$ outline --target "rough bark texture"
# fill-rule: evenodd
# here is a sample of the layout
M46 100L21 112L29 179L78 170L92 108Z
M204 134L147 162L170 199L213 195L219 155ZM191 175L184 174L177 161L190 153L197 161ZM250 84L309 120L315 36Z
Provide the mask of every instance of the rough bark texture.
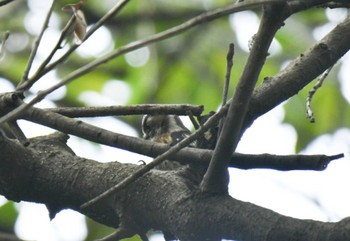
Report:
M61 209L70 208L78 211L101 223L114 227L122 227L127 229L129 234L144 233L151 228L171 233L181 240L218 240L222 238L241 240L298 240L302 241L323 240L350 240L350 218L337 223L326 223L307 220L300 220L287 217L249 203L236 200L227 195L209 196L202 196L198 194L198 180L184 169L177 171L167 171L153 170L125 189L112 197L101 201L96 205L85 210L79 210L80 205L117 183L141 166L113 162L101 164L95 161L77 157L65 143L68 138L65 134L57 134L32 139L29 147L24 147L16 141L3 138L0 141L0 193L9 199L17 201L23 200L47 204L52 217Z
M350 47L350 16L347 19L336 27L321 40L304 53L290 63L287 67L274 77L266 78L265 82L255 89L251 102L245 125L248 126L259 116L267 112L272 109L277 105L295 95L303 88L318 76L331 66L335 64L341 57L349 51Z
M187 167L174 171L151 170L122 190L83 210L80 206L122 181L143 166L116 162L104 163L78 157L66 144L67 134L57 134L31 139L28 147L16 141L0 136L0 194L11 200L43 203L48 207L51 219L61 210L67 208L76 210L103 224L120 229L118 238L139 234L143 236L150 229L160 230L169 235L184 240L218 240L222 238L249 241L277 240L320 241L338 241L350 240L350 218L334 223L330 223L290 218L246 202L239 201L223 193L216 195L200 192L199 185L203 177L194 171L193 166L208 164L213 155L212 151L189 148L180 151L170 158L192 164L190 173ZM255 119L297 93L312 80L337 61L350 49L350 16L344 22L340 24L323 39L294 61L284 70L274 77L268 79L260 86L254 90L248 109L244 108L243 115L247 112L238 137ZM1 118L17 107L22 107L22 111L5 120L11 122L15 118L24 119L51 127L62 132L75 135L95 142L152 156L158 156L170 147L114 133L56 113L27 106L16 94L0 95L0 114ZM245 168L264 167L282 170L302 169L323 170L332 159L321 155L310 158L299 156L278 158L274 159L271 155L261 155L259 160L252 156L234 153L229 166ZM288 14L329 2L324 0L304 1L288 1ZM253 61L246 72L251 73L255 66ZM87 66L80 74L89 70ZM253 74L257 78L259 71ZM69 77L73 79L74 74Z

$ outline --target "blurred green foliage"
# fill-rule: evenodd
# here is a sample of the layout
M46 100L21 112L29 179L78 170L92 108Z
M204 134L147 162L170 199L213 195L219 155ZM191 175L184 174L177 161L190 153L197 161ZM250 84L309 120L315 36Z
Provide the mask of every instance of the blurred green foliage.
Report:
M78 98L85 91L93 91L100 93L107 82L115 79L124 81L131 88L131 97L125 104L158 103L183 103L204 105L206 112L217 109L220 104L226 68L226 55L229 43L235 42L234 65L231 78L231 94L243 70L247 54L237 42L240 35L231 27L228 16L209 23L203 24L180 35L149 46L149 58L145 65L137 67L130 65L125 56L121 56L104 64L93 71L67 85L67 95L62 99L57 101L57 105L74 106L82 106L86 104ZM113 47L118 48L128 43L151 35L177 25L206 10L227 5L232 1L222 0L202 1L198 0L186 1L174 1L152 0L150 1L131 1L121 13L107 22L106 26L113 38ZM336 74L340 67L341 63L327 79L324 85L316 94L312 103L316 119L316 124L310 124L305 115L305 102L308 92L312 88L313 82L285 104L285 121L293 125L298 134L297 151L303 149L308 143L321 134L330 133L341 127L350 127L350 111L349 104L341 94L339 81ZM26 65L30 51L36 36L24 26L33 25L39 30L42 26L33 20L33 15L44 14L40 5L44 1L32 0L29 5L19 0L0 8L0 34L5 31L10 31L12 36L18 37L9 39L5 55L0 63L0 77L8 80L15 84L19 82ZM315 41L314 30L329 22L324 9L319 8L299 13L287 20L276 36L281 49L269 57L260 77L260 83L264 77L275 75L289 61L308 49ZM115 1L90 0L83 8L88 24L92 24L111 8ZM55 70L59 79L98 57L85 58L75 53ZM74 2L69 0L57 1L54 13L54 21L50 23L48 30L60 31L71 15L61 11L62 6ZM12 203L7 203L0 208L0 227L12 227L17 215ZM87 240L92 240L101 234L112 231L88 221L89 233ZM45 46L48 53L55 43L55 39L50 39L51 45ZM67 40L67 45L71 45L71 40ZM114 89L115 93L118 96L118 89ZM128 240L140 240L136 237Z
M1 206L0 207L0 232L14 233L14 225L16 220L18 216L18 212L16 208L15 207L13 202L8 202Z

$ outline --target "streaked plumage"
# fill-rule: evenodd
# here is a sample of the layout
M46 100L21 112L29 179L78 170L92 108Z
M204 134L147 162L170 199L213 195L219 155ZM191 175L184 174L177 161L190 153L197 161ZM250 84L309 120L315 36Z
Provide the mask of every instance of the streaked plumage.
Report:
M191 133L184 125L178 116L174 115L145 115L142 120L142 130L144 139L149 140L156 142L170 145L174 145L190 135ZM171 170L183 166L179 162L167 160L162 163L158 168L164 170Z

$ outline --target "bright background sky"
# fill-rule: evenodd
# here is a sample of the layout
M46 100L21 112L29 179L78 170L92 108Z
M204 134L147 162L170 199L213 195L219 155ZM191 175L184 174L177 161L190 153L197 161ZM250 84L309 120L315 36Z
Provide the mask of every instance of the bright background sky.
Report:
M350 164L349 160L350 148L350 131L346 129L340 129L333 134L322 135L314 141L302 152L306 154L332 154L345 153L345 158L335 161L323 172L300 171L284 172L269 170L252 170L246 171L235 169L230 169L231 179L230 192L232 196L240 200L251 202L273 210L282 214L298 218L325 221L337 221L350 215L350 195L345 184L350 183ZM83 215L70 210L65 210L59 213L53 221L49 220L48 213L44 205L22 202L16 205L20 212L15 230L19 237L25 240L50 241L80 241L84 239L87 232ZM258 119L251 128L247 130L236 151L244 153L260 153L293 154L296 141L296 133L292 125L282 124L284 109L280 106ZM136 164L141 156L135 154L109 147L92 145L87 141L74 137L70 137L69 144L78 155L101 161L112 161L111 156L118 156L120 161L128 161L133 160ZM102 93L92 92L83 92L79 98L88 105L97 105L126 104L132 93L128 85L116 79L106 84ZM247 50L247 43L258 27L258 18L253 12L241 12L230 17L230 23L237 33L237 43L242 48ZM78 54L85 56L100 56L110 50L113 46L111 34L106 28L102 28L78 49ZM48 2L31 0L29 3L31 11L27 14L26 28L31 33L38 34L38 29L46 12ZM108 127L113 131L134 136L138 135L136 131L126 124L113 118L87 119L85 120L98 126ZM56 30L58 18L54 15L50 25L50 30L46 33L35 64L39 63L46 55L45 49L52 45L52 40L57 38L60 31ZM315 30L314 35L318 40L346 16L346 12L338 10L327 11L327 15L331 23ZM350 103L350 82L348 78L350 67L350 57L348 53L343 59L343 64L338 76L342 84L342 92ZM146 64L149 58L149 51L147 47L140 49L124 56L132 68ZM45 134L53 131L37 125L22 121L21 125L28 137ZM64 86L40 103L39 107L54 107L53 101L63 98L65 94ZM53 72L36 84L32 89L38 91L44 89L58 80ZM0 78L0 92L13 91L14 87L6 80ZM115 94L109 92L111 86L119 88L124 95L116 97ZM282 50L276 40L271 49L272 54ZM5 199L0 196L0 205L5 203ZM152 240L164 240L160 237L152 237ZM243 27L239 22L250 23ZM189 125L189 120L185 119L185 123Z

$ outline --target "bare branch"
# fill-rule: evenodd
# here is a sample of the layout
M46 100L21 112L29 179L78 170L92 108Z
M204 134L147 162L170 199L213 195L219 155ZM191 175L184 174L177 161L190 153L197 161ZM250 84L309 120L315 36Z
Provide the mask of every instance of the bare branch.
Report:
M228 183L228 173L227 169L229 165L229 160L239 141L241 136L241 130L243 122L249 106L250 99L252 94L260 72L267 56L268 49L273 38L278 29L282 26L283 22L288 15L284 4L278 4L270 7L266 7L258 32L244 70L236 89L227 114L225 120L214 154L207 171L201 183L201 190L204 192L220 192L227 193Z
M195 116L199 116L204 110L204 106L200 105L176 104L140 104L136 105L123 106L125 105L118 106L96 107L69 107L49 108L44 110L48 111L55 112L68 117L86 117L109 116L132 115L155 114L160 114L187 115L189 111L195 115Z
M227 61L227 65L225 78L225 82L223 91L222 106L224 106L227 102L229 88L230 82L231 72L233 64L234 49L234 45L232 42L230 45L229 43L229 48L226 59ZM225 118L220 119L218 135L221 132L222 128Z
M49 21L55 5L56 0L53 0L51 5L50 9L49 9L45 19L41 30L33 45L32 50L29 57L28 62L25 68L22 78L21 82L17 85L20 86L25 82L27 81L29 72L30 71L39 46L44 33L48 26Z
M53 48L49 55L46 58L40 65L36 71L31 78L21 82L22 83L18 84L16 90L21 91L27 90L32 87L33 84L41 77L46 73L42 72L45 67L52 59L58 50L62 48L62 44L65 39L69 33L70 30L75 21L75 17L73 16L72 16L65 26L61 32L61 34L56 44Z
M139 169L134 173L116 185L81 206L82 209L92 205L100 200L108 197L132 183L136 180L141 177L155 167L163 162L171 156L190 144L194 141L215 123L217 123L222 116L226 112L226 108L222 108L221 110L211 117L208 120L205 124L199 127L199 129L188 137L178 143L160 155L155 158L152 162ZM101 138L103 137L104 132L99 128L90 126L92 127L90 128L95 130L95 134ZM41 118L40 121L47 120L48 115L46 115L46 118ZM36 108L35 112L39 113L42 111ZM78 123L81 127L83 124L83 122ZM80 133L86 136L86 133ZM66 118L67 117L62 117L59 119ZM156 143L152 143L153 146ZM69 131L65 133L70 133Z
M75 22L75 16L72 16L62 31L61 35L55 46L47 58L43 62L39 67L35 74L26 82L18 85L17 90L26 90L30 88L34 83L44 75L56 67L65 60L79 47L81 43L85 41L100 27L109 19L119 12L130 0L120 0L112 9L101 18L98 22L93 25L85 35L84 39L82 39L80 44L75 44L71 46L69 50L53 63L49 64L55 54L61 47L62 43L67 36L72 26Z
M137 138L111 132L80 121L73 120L55 113L51 113L46 111L31 107L23 117L24 119L53 128L68 134L72 134L90 141L106 145L123 149L152 157L156 157L166 152L171 148L167 145L152 142ZM323 155L309 157L300 155L294 155L282 156L265 154L261 155L251 155L234 153L230 160L230 166L242 169L263 168L267 168L279 170L323 170L330 161L341 157L341 156L333 159ZM171 156L171 159L185 164L189 163L208 164L213 155L213 151L191 148L186 148ZM218 121L225 113L225 108L206 123L198 130L199 134L194 133L194 138L185 142L192 142L201 133ZM159 164L156 161L151 167Z
M337 26L321 40L304 53L290 63L287 67L274 77L268 78L255 90L252 98L246 120L245 119L244 129L250 126L255 119L267 112L284 101L295 95L304 87L331 66L335 64L343 55L349 51L350 47L350 24L350 17L347 17L342 23ZM317 65L313 64L317 61Z
M88 30L84 38L81 42L83 43L84 42L99 28L107 21L114 16L120 12L123 8L130 0L121 0L107 13L96 23ZM44 75L52 70L69 57L81 44L75 44L71 46L69 50L58 59L54 62L50 64L46 63L30 80L35 82L35 81ZM74 15L70 21L74 20ZM68 27L71 24L67 24Z
M4 0L0 1L0 7L5 5L14 1L15 0Z
M322 85L325 79L328 75L332 69L334 65L333 65L325 71L320 77L317 81L316 83L313 87L309 92L308 96L306 100L306 111L307 117L311 123L314 123L315 121L314 115L312 110L311 107L311 102L314 95L319 88L321 88Z
M234 199L228 195L202 196L197 194L197 185L189 183L187 179L182 177L175 172L151 172L138 182L131 185L129 189L101 202L85 210L78 208L81 204L122 180L127 176L140 168L136 165L115 162L101 163L91 160L77 157L65 144L68 136L55 134L31 139L32 146L25 148L17 142L6 139L0 139L1 150L0 157L3 166L0 170L0 193L13 200L22 200L43 203L49 206L56 206L60 210L66 208L73 209L86 215L101 223L114 227L121 227L132 233L143 233L152 228L158 230L169 231L181 240L220 240L220 238L239 240L282 240L294 240L298 240L319 241L321 237L327 237L322 241L349 240L349 232L344 232L344 227L349 227L349 219L336 223L324 223L313 221L299 220L284 216L264 208L258 207L248 202L242 202ZM257 228L259 232L251 232ZM189 220L184 226L184 220ZM268 216L268 222L264 222ZM129 225L131 220L133 225Z
M8 124L10 129L12 133L16 138L22 145L27 146L29 145L29 142L25 135L22 131L18 125L16 121L9 121Z
M105 63L114 58L121 55L144 46L158 41L166 39L192 28L202 23L208 22L229 14L249 9L267 4L285 2L285 0L257 0L252 2L248 1L231 5L225 8L221 8L206 12L182 24L157 34L151 36L141 40L130 43L92 62L74 71L60 82L45 90L41 91L28 103L24 106L20 106L15 110L0 118L0 124L11 118L15 118L17 116L29 106L32 106L40 101L57 89L67 84L73 80L91 71L101 64ZM56 62L45 68L49 70L46 73L56 66L58 63ZM67 53L76 49L72 47L64 56L68 57ZM89 35L89 30L86 35L85 40Z
M235 44L231 43L229 44L229 48L226 59L227 59L227 66L226 71L224 88L223 93L222 106L224 106L225 105L227 101L229 88L230 82L231 72L233 64L234 50L234 45Z
M270 169L282 171L303 170L309 170L320 171L325 170L330 162L344 157L344 154L339 154L331 156L321 155L283 155L261 154L256 155L246 154L234 153L231 159L230 167L234 167L242 169L253 169L257 168L262 169Z

